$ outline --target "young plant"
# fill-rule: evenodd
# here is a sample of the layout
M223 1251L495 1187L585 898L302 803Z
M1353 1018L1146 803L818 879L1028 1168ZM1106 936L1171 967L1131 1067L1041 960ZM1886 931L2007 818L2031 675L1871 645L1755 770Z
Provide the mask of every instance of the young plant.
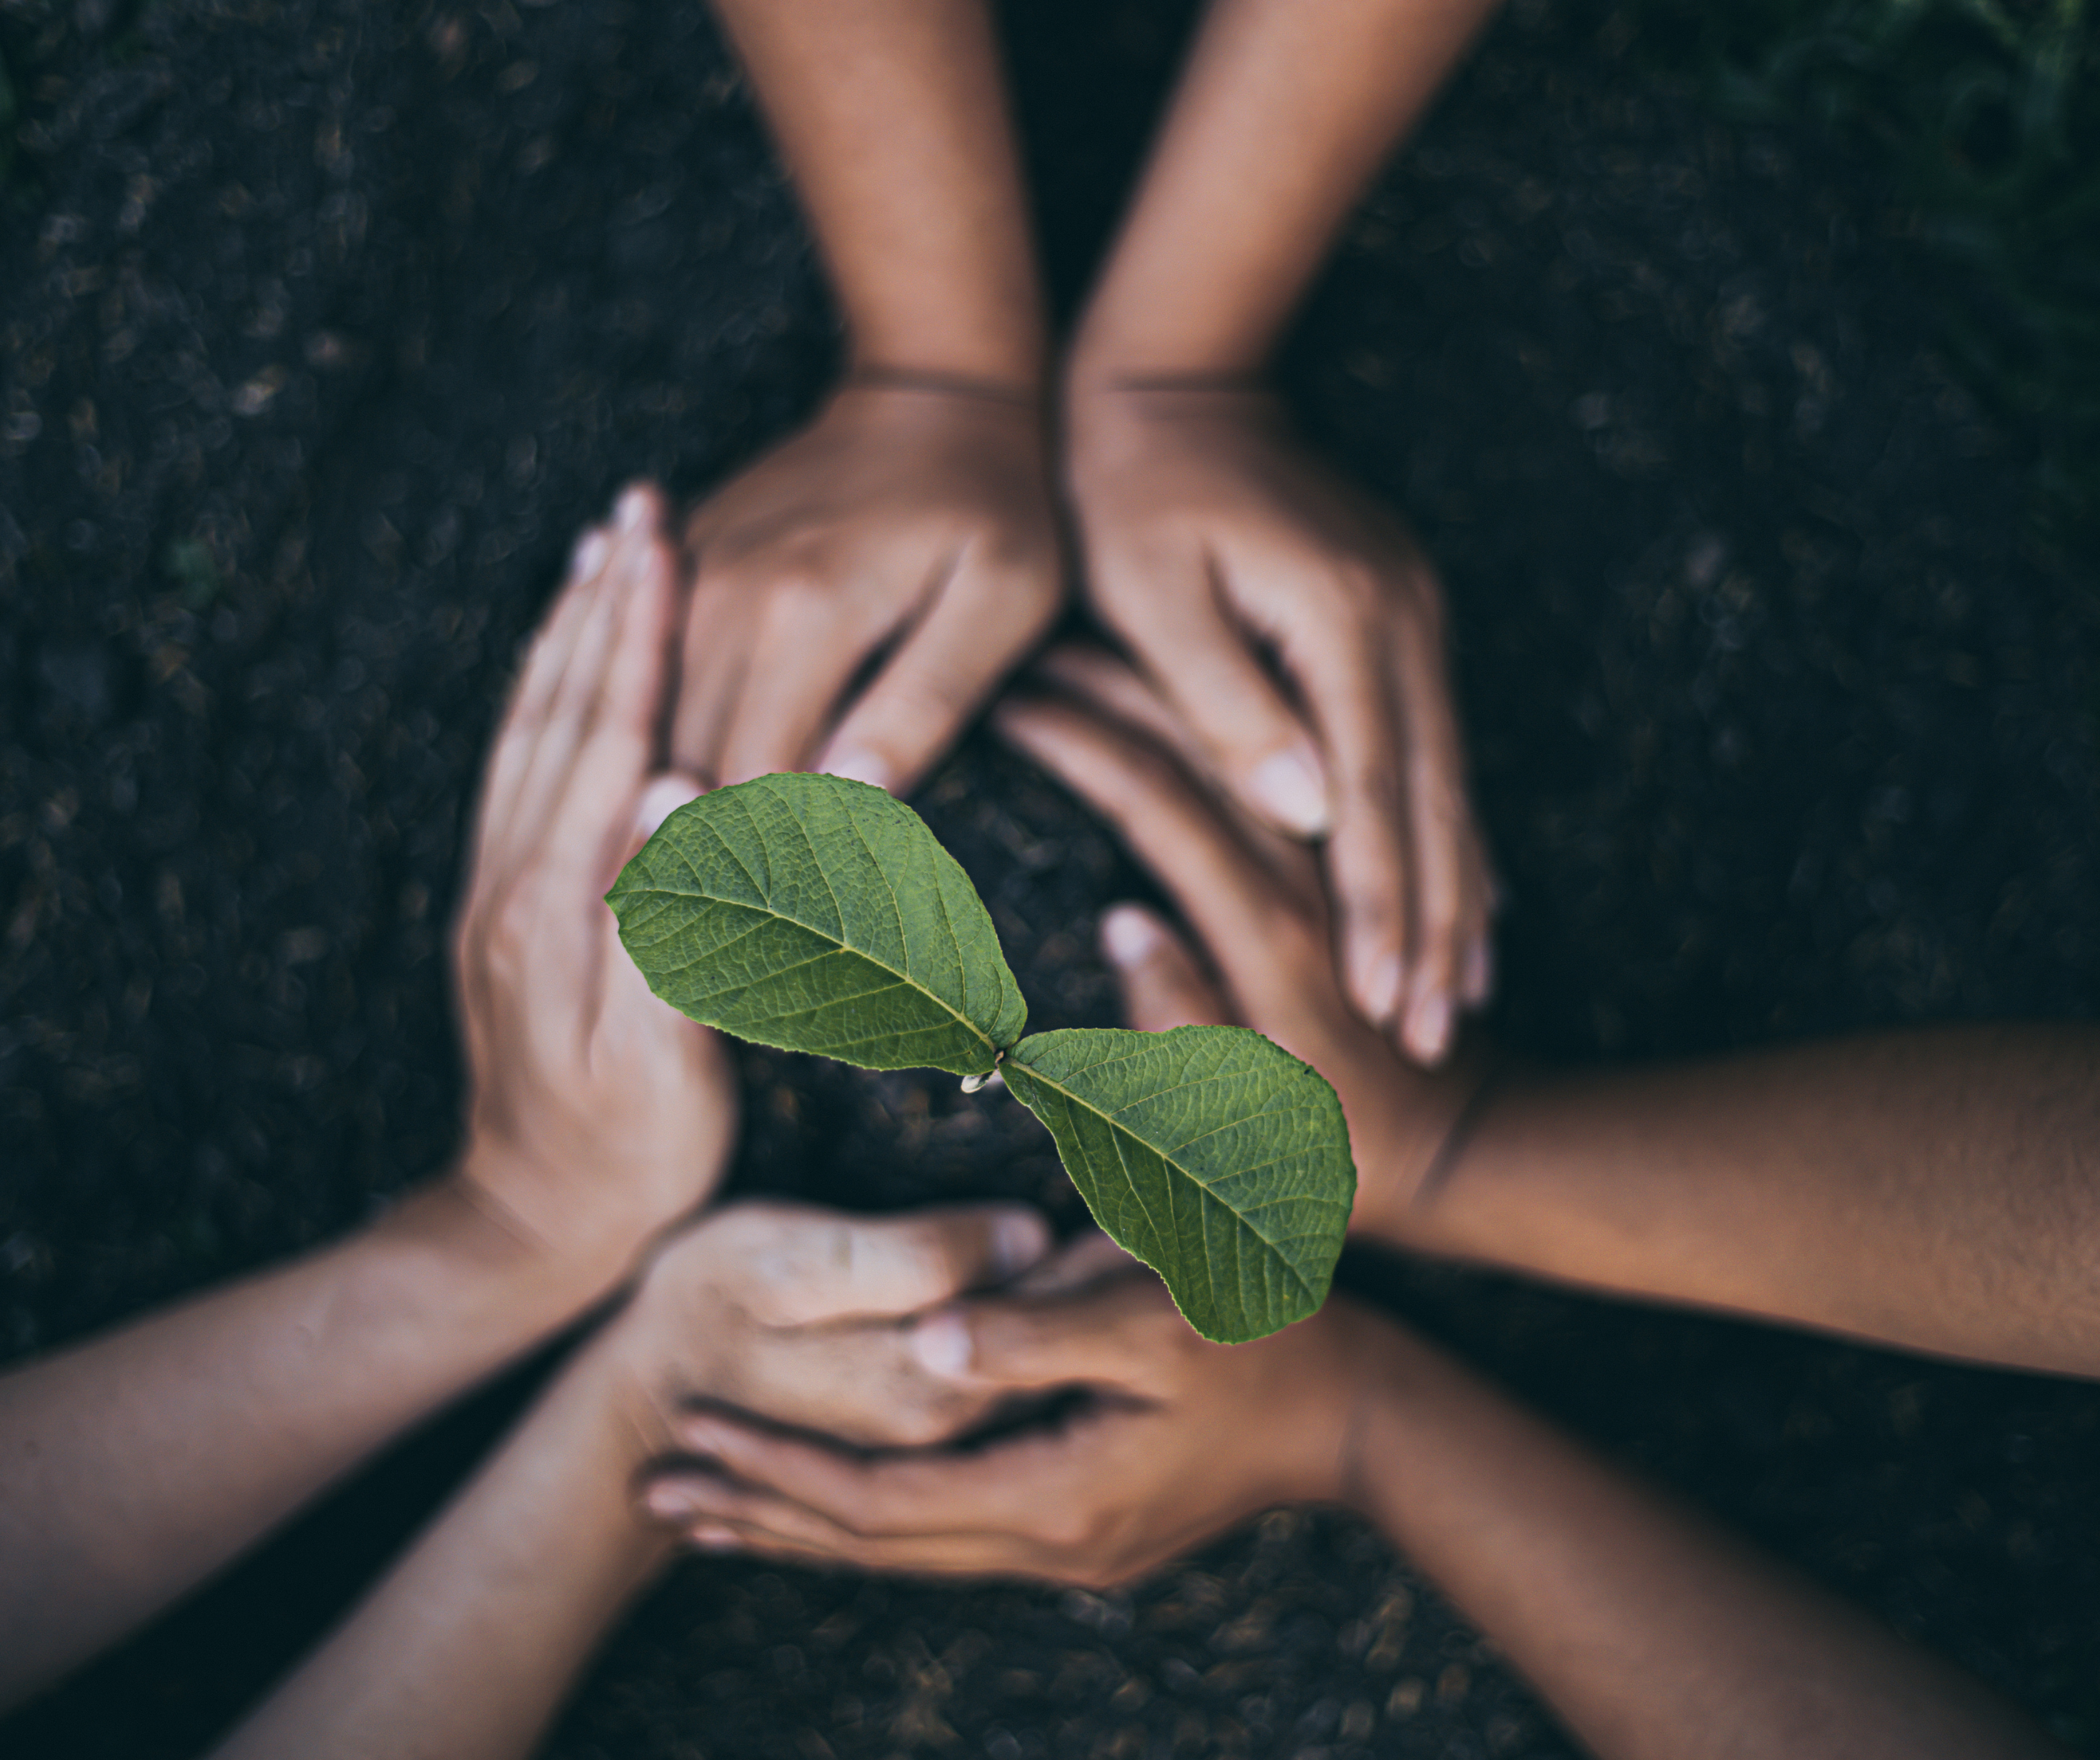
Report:
M770 775L703 796L674 812L627 866L608 895L624 944L656 994L695 1019L745 1040L876 1068L933 1067L958 1075L973 1092L994 1071L1051 1132L1066 1169L1103 1230L1160 1274L1185 1317L1207 1339L1249 1341L1316 1312L1326 1297L1356 1188L1346 1126L1335 1093L1318 1073L1249 1029L1203 1025L1159 1033L1070 1028L1022 1037L1026 1008L985 907L964 873L912 810L875 787L826 775Z

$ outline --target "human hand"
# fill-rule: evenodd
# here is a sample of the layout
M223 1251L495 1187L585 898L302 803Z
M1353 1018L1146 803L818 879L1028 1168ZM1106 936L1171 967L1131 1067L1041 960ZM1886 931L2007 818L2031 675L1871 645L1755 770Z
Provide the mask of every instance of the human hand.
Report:
M650 776L654 735L663 696L675 583L660 496L638 486L621 497L616 521L581 539L564 589L533 643L488 765L474 833L471 882L455 934L455 972L471 1080L470 1142L459 1173L469 1192L515 1233L602 1285L621 1274L646 1238L704 1199L720 1177L734 1130L735 1102L725 1058L714 1036L655 997L620 944L604 894L623 863L674 807L699 792L690 778Z
M814 423L715 494L694 513L686 535L695 570L684 640L684 671L671 738L674 760L690 772L724 785L772 772L814 768L905 793L920 779L1007 671L1050 625L1062 597L1061 563L1038 410L998 390L849 382ZM866 687L848 696L856 678L878 658L882 665Z
M1167 891L1211 957L1222 988L1157 916L1132 905L1115 906L1102 919L1102 948L1121 980L1130 1024L1151 1032L1196 1022L1250 1025L1319 1071L1335 1085L1346 1114L1359 1180L1352 1227L1406 1240L1418 1225L1410 1207L1482 1076L1482 1058L1471 1051L1432 1072L1410 1065L1344 1000L1333 968L1327 901L1315 860L1304 847L1247 821L1203 790L1167 750L1189 750L1193 740L1163 697L1127 667L1101 650L1067 645L1047 655L1042 670L1078 701L1012 695L995 711L995 728L1101 815Z
M1189 1329L1157 1278L1098 1236L1064 1254L1036 1287L960 1300L918 1319L911 1336L917 1361L951 1386L986 1401L1083 1388L1091 1397L1052 1424L1032 1426L972 1449L858 1454L709 1412L677 1425L678 1445L715 1466L665 1465L645 1483L645 1507L703 1547L933 1575L1020 1574L1102 1586L1138 1574L1273 1503L1340 1498L1355 1479L1349 1454L1361 1352L1370 1318L1344 1299L1332 1300L1319 1314L1250 1344L1215 1345Z
M1049 1230L1037 1212L1013 1204L961 1204L889 1217L854 1216L796 1204L760 1201L720 1208L661 1247L607 1342L638 1400L639 1429L655 1437L654 1454L674 1446L677 1423L696 1406L738 1410L779 1426L820 1432L848 1445L873 1446L944 1442L981 1419L997 1396L993 1391L929 1374L914 1353L910 1317L971 1292L1007 1283L1038 1264L1051 1247Z
M1397 519L1342 481L1295 442L1276 400L1252 388L1109 383L1075 388L1070 398L1067 467L1092 602L1191 728L1206 766L1251 813L1299 840L1326 837L1326 867L1341 918L1336 954L1353 1005L1422 1064L1439 1063L1454 1042L1458 1013L1484 1001L1491 987L1492 878L1467 789L1464 755L1445 662L1443 592L1433 570Z

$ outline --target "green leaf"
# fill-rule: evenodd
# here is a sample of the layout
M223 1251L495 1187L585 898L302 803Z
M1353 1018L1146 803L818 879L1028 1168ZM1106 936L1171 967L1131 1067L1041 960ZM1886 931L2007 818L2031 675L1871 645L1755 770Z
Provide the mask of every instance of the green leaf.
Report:
M883 1070L927 1066L960 1075L985 1075L1021 1032L1026 1009L986 909L964 872L911 808L867 784L823 775L772 774L703 796L673 812L621 873L608 895L625 946L656 993L692 1018L750 1041Z
M1008 1087L1051 1129L1066 1168L1102 1228L1124 1248L1160 1273L1185 1317L1204 1337L1232 1344L1260 1337L1318 1310L1340 1252L1356 1184L1345 1120L1335 1092L1319 1074L1258 1033L1235 1027L1191 1026L1157 1034L1122 1030L1059 1030L1030 1037L1012 1049L1003 1065Z

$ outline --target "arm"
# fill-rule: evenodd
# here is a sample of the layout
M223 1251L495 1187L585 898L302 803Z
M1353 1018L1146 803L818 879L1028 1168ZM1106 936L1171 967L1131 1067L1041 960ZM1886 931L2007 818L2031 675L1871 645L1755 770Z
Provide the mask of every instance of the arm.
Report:
M917 781L1010 667L1054 618L1061 595L1061 564L1043 447L1041 400L1045 319L990 20L979 0L717 0L794 176L843 308L849 338L847 379L814 423L702 504L688 527L695 577L673 750L682 766L724 785L783 769L822 768L902 791ZM894 643L876 676L857 692L853 681Z
M1105 945L1123 975L1135 1023L1155 1027L1183 1019L1240 1019L1267 1032L1329 1076L1343 1098L1360 1169L1356 1228L1403 1247L1448 1253L1637 1296L1720 1307L1958 1357L2076 1374L2100 1375L2100 1031L2083 1024L1955 1027L1884 1034L1655 1069L1560 1079L1511 1073L1481 1092L1482 1058L1427 1076L1400 1062L1352 1016L1326 968L1327 916L1318 878L1301 853L1230 823L1132 724L1180 738L1167 706L1126 671L1084 656L1065 656L1057 676L1092 707L1035 702L1002 711L1002 729L1106 816L1163 883L1215 963L1224 994L1155 918L1119 913Z
M789 1559L936 1574L1022 1574L1098 1586L1127 1579L1277 1501L1347 1501L1411 1554L1596 1753L1608 1760L2039 1758L2062 1751L1988 1692L1597 1459L1410 1335L1339 1297L1316 1317L1249 1345L1216 1347L1194 1336L1149 1274L1124 1269L1070 1292L982 1297L919 1320L921 1355L973 1388L1012 1391L1082 1384L1105 1397L1061 1428L1010 1437L975 1453L858 1458L711 1415L679 1426L682 1445L720 1462L725 1474L666 1468L653 1483L651 1503L705 1542Z
M647 1461L670 1447L675 1419L695 1400L732 1401L782 1423L827 1422L871 1444L948 1436L983 1411L986 1396L920 1372L895 1318L1021 1269L1044 1251L1048 1234L1033 1212L987 1205L869 1222L771 1204L719 1211L665 1249L632 1305L578 1357L491 1460L340 1630L227 1740L222 1757L439 1755L448 1760L504 1760L527 1753L607 1628L671 1558L673 1537L636 1512L633 1484Z
M701 1200L720 1176L735 1107L713 1041L654 999L620 948L602 893L637 838L670 610L671 570L653 498L638 493L615 531L586 537L568 586L534 649L492 755L475 839L474 874L455 951L474 1095L469 1148L451 1176L344 1243L0 1378L0 1701L25 1696L152 1614L396 1433L608 1295L657 1230Z
M1326 836L1328 874L1339 908L1339 966L1352 1002L1420 1063L1434 1066L1449 1052L1459 1014L1490 989L1489 864L1467 796L1463 748L1446 669L1441 583L1401 524L1298 447L1279 406L1256 383L1274 340L1363 187L1426 105L1492 10L1494 0L1215 0L1123 231L1081 325L1067 370L1068 473L1096 608L1187 719L1205 766L1263 821L1299 838Z

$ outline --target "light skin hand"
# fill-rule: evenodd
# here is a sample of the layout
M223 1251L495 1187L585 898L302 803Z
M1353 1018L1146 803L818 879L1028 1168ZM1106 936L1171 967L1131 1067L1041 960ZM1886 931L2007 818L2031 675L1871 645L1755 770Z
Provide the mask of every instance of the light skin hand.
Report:
M340 1630L230 1737L222 1756L443 1754L448 1760L512 1760L530 1750L602 1633L670 1558L669 1536L636 1510L633 1485L646 1462L673 1445L675 1424L695 1401L730 1406L790 1425L828 1418L871 1443L932 1441L976 1421L995 1392L927 1375L912 1356L910 1311L1001 1283L1039 1261L1049 1243L1040 1217L1012 1205L977 1205L868 1219L782 1204L751 1203L719 1210L661 1248L629 1305L581 1351L516 1430Z
M686 534L695 570L672 750L681 767L726 785L770 772L814 768L902 792L912 788L1054 618L1062 596L1061 561L1038 415L1032 403L996 393L911 385L848 383L814 423L716 494L695 513Z
M1187 748L1192 738L1166 701L1128 668L1096 649L1058 649L1044 667L1068 697L1008 697L995 712L997 730L1098 812L1164 887L1218 966L1211 978L1155 915L1133 906L1117 907L1103 919L1103 948L1122 979L1131 1024L1154 1031L1193 1020L1244 1024L1265 1033L1334 1084L1346 1114L1360 1181L1352 1226L1394 1233L1482 1073L1479 1058L1464 1055L1437 1071L1423 1071L1404 1059L1346 1001L1329 958L1329 913L1319 873L1308 851L1246 821L1198 784L1162 741Z
M0 1375L0 1705L38 1690L167 1604L403 1430L566 1324L629 1274L645 1243L713 1188L734 1124L734 1099L713 1041L651 997L616 944L602 894L626 849L689 784L668 780L648 799L649 730L661 697L672 579L655 501L642 494L612 530L587 536L550 620L532 649L492 755L474 840L473 881L455 948L474 1094L470 1145L457 1168L352 1235Z
M699 789L689 777L651 775L675 593L675 561L662 530L664 506L654 490L637 486L623 496L614 522L580 541L571 583L535 644L487 772L475 833L471 882L455 943L455 968L471 1080L470 1142L460 1173L466 1188L522 1238L613 1280L653 1234L704 1201L721 1175L735 1126L735 1095L719 1041L654 997L622 946L603 893L655 824Z
M1276 1502L1337 1497L1343 1486L1360 1316L1343 1303L1255 1344L1228 1347L1204 1341L1182 1319L1156 1277L1096 1238L1088 1238L1043 1288L957 1302L917 1322L914 1344L928 1371L987 1399L1084 1388L1087 1402L1059 1420L961 1454L920 1451L861 1455L713 1414L695 1415L677 1427L681 1449L715 1463L712 1471L668 1467L649 1482L646 1507L701 1545L941 1575L1021 1574L1098 1586L1127 1580Z
M1187 724L1205 766L1250 813L1297 838L1320 838L1338 913L1336 956L1348 997L1420 1063L1438 1063L1454 1044L1459 1012L1485 1000L1491 983L1489 867L1467 792L1464 756L1445 661L1442 589L1433 570L1397 519L1335 477L1298 445L1274 399L1255 389L1108 385L1073 403L1067 464L1092 605Z

